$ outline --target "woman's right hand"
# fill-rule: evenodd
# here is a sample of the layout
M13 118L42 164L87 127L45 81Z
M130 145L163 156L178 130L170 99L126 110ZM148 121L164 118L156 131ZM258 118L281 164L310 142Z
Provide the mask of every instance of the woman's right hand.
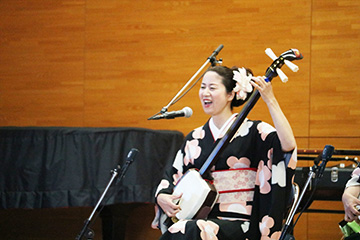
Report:
M166 215L170 217L174 217L180 210L180 206L174 203L174 202L178 202L176 201L181 198L181 194L180 196L176 196L162 193L157 196L157 202L158 204L165 213Z

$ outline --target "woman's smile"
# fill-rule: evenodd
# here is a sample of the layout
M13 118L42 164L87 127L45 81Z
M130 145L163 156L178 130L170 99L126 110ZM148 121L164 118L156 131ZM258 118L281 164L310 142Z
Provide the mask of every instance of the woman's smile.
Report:
M216 116L220 116L225 113L226 117L230 112L230 106L232 98L232 95L227 93L226 89L222 81L223 81L221 76L215 72L209 71L204 75L199 92L199 97L202 104L203 109L205 113L211 115L212 117Z

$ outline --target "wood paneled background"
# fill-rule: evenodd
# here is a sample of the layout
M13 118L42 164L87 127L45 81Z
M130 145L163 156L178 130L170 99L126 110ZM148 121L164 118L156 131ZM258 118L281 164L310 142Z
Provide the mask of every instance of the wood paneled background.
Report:
M198 85L176 104L170 107L168 111L177 110L189 105L194 111L192 118L184 119L150 121L146 119L167 105L177 92L201 66L220 43L225 46L218 56L223 59L223 64L229 66L237 65L251 68L256 75L262 75L271 62L264 52L269 46L277 54L296 47L304 56L303 60L295 62L300 68L299 72L293 73L284 66L283 69L290 79L285 85L277 78L273 80L274 91L293 128L300 148L311 148L322 149L325 144L333 144L336 148L351 149L360 149L360 99L360 43L360 2L351 0L276 0L268 1L224 0L220 1L190 0L177 1L161 0L134 1L120 0L0 0L0 126L138 127L157 129L174 129L186 133L205 122L208 116L203 113L197 97ZM298 239L319 239L314 231L316 224L310 220L315 214L304 215L298 227L306 237ZM270 117L264 104L260 100L248 117L255 119L262 119L271 123ZM339 239L339 231L336 224L342 216L336 215L333 230L326 239Z

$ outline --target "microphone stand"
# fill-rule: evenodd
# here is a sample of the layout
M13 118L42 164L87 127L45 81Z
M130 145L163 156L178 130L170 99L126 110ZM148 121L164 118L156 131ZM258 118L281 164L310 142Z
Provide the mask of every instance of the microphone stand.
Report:
M307 181L306 181L301 193L295 205L295 206L292 207L289 213L289 217L287 218L282 230L281 236L280 236L279 240L284 240L287 235L287 234L289 227L298 208L302 199L303 198L310 183L312 178L313 178L316 173L318 167L315 163L314 166L310 168L310 171L308 175Z
M313 192L313 194L316 189L316 187L318 183L322 177L327 163L333 154L335 148L331 145L326 145L324 148L323 152L314 160L314 166L310 168L310 171L307 180L299 197L296 202L295 207L293 206L289 212L289 216L286 221L283 227L279 240L283 240L286 238L289 227L298 208L302 199L303 198L312 178L315 176L315 180ZM319 161L317 161L321 158L323 160L322 161L319 167L318 165ZM307 204L303 207L305 208ZM310 196L309 201L311 197L312 196ZM291 239L291 237L287 239Z
M78 235L75 239L80 240L85 236L87 240L91 240L93 239L95 234L93 230L89 228L89 226L92 221L92 219L100 205L109 189L111 185L117 176L119 175L119 177L116 183L116 184L120 182L124 176L129 166L132 162L134 156L130 156L134 150L139 151L136 149L132 149L129 153L127 158L128 158L125 164L122 169L120 176L118 172L121 168L119 164L115 169L111 170L112 176L107 185L104 191L98 201L95 207L90 215L88 219L85 220L84 224L82 229ZM132 155L134 155L138 152L136 152Z
M167 112L168 108L176 102L181 93L185 91L185 90L200 72L205 68L208 63L211 63L212 67L213 66L217 65L215 64L222 61L221 60L217 61L216 58L217 54L222 50L223 46L221 43L216 50L214 50L211 56L209 56L205 62L188 81L179 91L167 105L163 107L159 113L158 114L163 114ZM149 118L148 119L148 120L152 120L157 114L156 113L155 115Z

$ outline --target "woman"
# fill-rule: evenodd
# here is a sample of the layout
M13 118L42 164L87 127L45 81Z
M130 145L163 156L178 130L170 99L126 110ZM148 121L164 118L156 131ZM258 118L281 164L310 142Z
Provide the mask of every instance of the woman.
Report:
M358 167L352 172L351 177L348 182L347 181L346 187L342 196L342 201L344 206L345 214L345 218L344 216L345 221L350 222L354 221L355 219L358 223L359 222L360 210L360 198L359 200L360 192L360 168Z
M233 67L232 69L222 66L216 66L207 70L203 78L199 92L199 96L204 112L212 116L205 124L188 134L182 147L178 152L171 169L167 171L156 192L156 199L160 214L165 214L169 217L173 217L180 211L179 206L173 202L182 197L171 195L174 185L185 172L192 168L200 169L207 157L211 153L214 142L223 137L237 115L232 113L233 107L240 106L247 100L254 88L258 89L271 114L275 128L264 122L245 120L212 169L214 184L220 195L207 219L191 220L181 220L164 230L161 239L279 239L282 223L291 188L291 181L296 165L296 156L290 158L296 147L296 143L291 128L278 103L273 93L271 83L265 81L265 77L253 77L250 69Z

